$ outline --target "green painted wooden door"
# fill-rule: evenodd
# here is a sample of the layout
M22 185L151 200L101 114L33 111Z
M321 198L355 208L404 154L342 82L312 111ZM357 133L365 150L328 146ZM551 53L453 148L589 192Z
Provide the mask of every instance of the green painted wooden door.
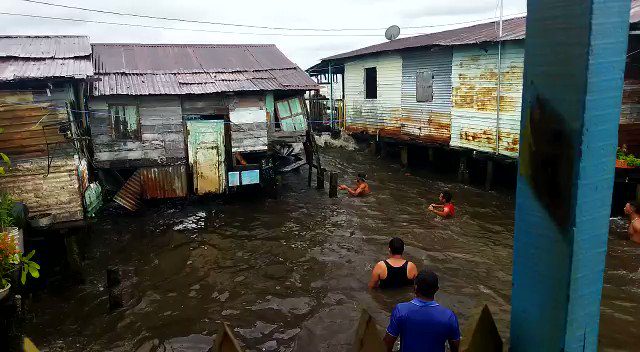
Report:
M210 193L224 193L226 182L225 154L224 121L220 120L194 120L192 121L187 121L188 145L188 153L189 161L193 174L194 192L199 195Z

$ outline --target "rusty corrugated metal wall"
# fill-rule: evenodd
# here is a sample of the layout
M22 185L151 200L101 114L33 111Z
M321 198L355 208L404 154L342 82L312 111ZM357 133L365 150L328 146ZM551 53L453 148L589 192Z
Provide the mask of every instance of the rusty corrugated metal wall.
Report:
M451 128L451 86L452 52L451 47L439 47L431 50L426 48L409 51L402 53L402 109L401 132L403 137L407 137L428 143L449 144ZM419 70L429 70L433 75L433 102L416 102L416 75Z
M155 167L147 167L139 169L142 189L142 197L145 199L158 199L184 197L188 195L187 182L186 165L173 165L175 166Z
M378 55L354 59L345 63L345 102L347 131L354 132L364 131L375 136L378 132L381 136L396 137L401 135L400 121L402 116L401 108L402 59L399 53L386 53ZM365 68L377 67L377 99L365 99L364 75Z
M466 46L457 46L453 48L452 87L452 114L451 145L487 152L496 152L496 116L498 75L497 64L497 43ZM517 157L518 155L524 59L524 41L519 41L503 42L501 66L502 72L499 131L499 153L511 157Z
M25 203L32 215L47 213L53 214L53 222L61 222L83 219L83 203L80 195L77 171L78 159L73 157L67 156L63 157L57 157L52 160L49 174L47 174L47 157L13 160L11 170L5 175L0 178L0 190L5 191L12 195L15 199Z

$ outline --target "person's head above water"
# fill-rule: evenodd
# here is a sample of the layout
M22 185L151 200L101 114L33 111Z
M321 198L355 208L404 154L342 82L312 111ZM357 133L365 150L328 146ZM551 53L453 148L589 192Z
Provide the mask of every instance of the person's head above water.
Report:
M414 281L415 291L418 296L424 297L429 299L433 299L435 295L439 288L438 275L434 272L429 270L423 269L417 275Z
M393 237L389 242L389 251L391 255L402 255L404 251L404 244L403 240L397 237Z
M624 212L628 215L633 213L635 214L639 214L640 212L640 203L637 201L630 201L625 205Z
M366 174L364 173L358 173L357 175L356 182L361 183L366 182Z
M440 201L446 203L450 203L452 199L452 195L450 191L447 190L443 190L439 196Z

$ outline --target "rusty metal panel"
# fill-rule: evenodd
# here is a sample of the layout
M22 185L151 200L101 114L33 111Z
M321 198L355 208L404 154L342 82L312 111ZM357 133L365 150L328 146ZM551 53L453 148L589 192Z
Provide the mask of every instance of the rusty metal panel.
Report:
M452 112L451 145L487 152L495 152L512 157L518 156L524 60L524 42L508 42L503 44L501 68L500 121L496 124L498 74L497 65L497 45L485 46L478 45L455 47L453 51L452 84ZM499 150L496 150L496 138L499 134ZM499 124L499 133L495 132Z
M422 49L409 51L402 53L402 112L401 133L405 136L428 143L449 144L451 129L451 86L452 50L449 46L432 50ZM433 100L429 102L418 102L416 92L416 75L421 70L429 70L433 75Z
M399 53L388 53L379 55L360 58L345 63L345 102L347 130L354 132L363 131L374 135L378 134L393 137L401 136L401 98L402 60ZM365 68L377 67L377 99L365 99L364 78Z
M70 156L54 158L51 162L49 173L47 175L47 158L43 157L24 160L12 160L12 167L6 175L0 177L0 191L6 191L18 200L23 202L28 206L30 213L35 215L47 213L53 214L54 222L60 222L78 220L83 218L83 202L80 190L80 185L77 172L79 164L78 159Z
M158 199L184 197L188 194L187 185L186 165L173 165L175 166L157 167L146 167L139 169L140 173L142 190L142 197L145 199Z
M128 209L132 211L139 209L142 205L141 199L142 191L142 185L141 181L140 170L136 170L114 197L114 201Z
M189 163L194 177L193 181L196 194L217 193L225 192L226 184L225 153L224 120L193 120L187 121L188 145L188 149Z

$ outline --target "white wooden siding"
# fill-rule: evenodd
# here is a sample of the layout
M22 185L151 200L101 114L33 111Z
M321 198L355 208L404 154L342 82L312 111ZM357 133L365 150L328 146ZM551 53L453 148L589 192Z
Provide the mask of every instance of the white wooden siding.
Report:
M399 53L386 53L379 55L357 58L345 63L345 106L347 125L347 129L353 131L366 131L373 134L379 133L400 134L401 104L402 59ZM365 99L364 72L367 67L376 67L377 73L377 99Z

